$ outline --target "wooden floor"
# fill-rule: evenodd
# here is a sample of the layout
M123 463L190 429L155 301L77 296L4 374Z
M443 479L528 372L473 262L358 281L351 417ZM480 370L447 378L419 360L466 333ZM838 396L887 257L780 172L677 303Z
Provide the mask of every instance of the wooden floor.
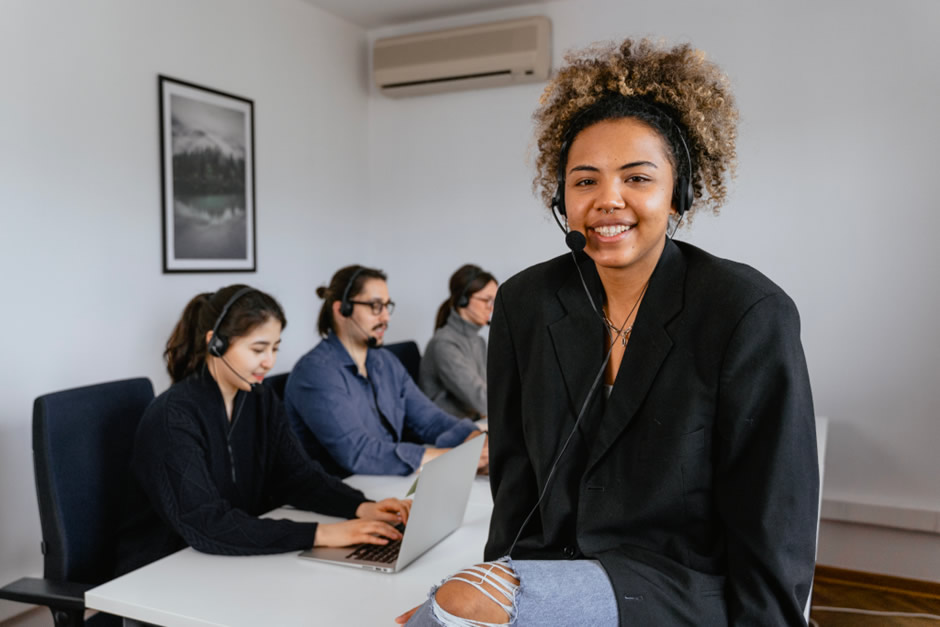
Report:
M839 569L825 566L817 566L814 584L811 616L811 624L820 627L940 627L940 584ZM0 621L0 627L51 627L53 623L50 612L42 608L8 621ZM863 614L823 610L824 607L849 608L882 612L902 612L914 614L933 614L937 619Z
M0 626L5 627L54 627L54 622L48 609L44 608L37 608L28 612L7 620L8 621L0 621Z
M814 584L811 613L811 624L820 627L940 627L940 583L927 582L839 569L825 566L817 566ZM934 615L933 619L924 617L853 613L825 610L825 608L851 608L876 612L896 612Z

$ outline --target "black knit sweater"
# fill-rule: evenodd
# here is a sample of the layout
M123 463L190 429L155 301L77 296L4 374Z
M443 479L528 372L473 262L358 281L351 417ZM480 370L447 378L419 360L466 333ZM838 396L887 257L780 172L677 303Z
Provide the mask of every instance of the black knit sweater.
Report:
M219 386L204 367L157 397L145 412L136 433L132 462L133 486L125 503L118 546L116 574L125 573L187 546L206 553L229 555L269 554L309 548L313 543L317 524L257 518L261 514L284 504L329 515L352 518L365 496L324 471L306 456L288 425L281 402L267 386L255 392L238 392L234 400L232 422L228 420Z

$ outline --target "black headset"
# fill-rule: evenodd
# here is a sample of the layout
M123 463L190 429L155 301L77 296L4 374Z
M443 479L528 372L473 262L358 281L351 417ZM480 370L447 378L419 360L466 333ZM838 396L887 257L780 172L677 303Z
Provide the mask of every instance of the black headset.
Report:
M678 176L674 190L674 200L678 217L682 218L684 214L691 206L694 201L694 191L690 178L692 174L692 163L690 150L680 127L673 118L657 107L653 107L673 124L683 146L689 168L689 176ZM569 137L563 141L560 151L556 177L556 190L551 202L551 207L556 221L564 232L568 230L561 224L557 214L567 218L564 196L565 168L567 157L573 137ZM577 117L572 122L568 129L573 128Z
M687 176L678 176L674 193L678 218L681 219L694 202L694 190L691 182L692 170L692 163L690 151L688 145L680 128L676 122L669 117L675 127L686 154L689 171Z
M363 267L358 267L353 273L346 286L342 295L339 313L346 318L352 316L354 304L349 299L351 289L357 278L367 268Z
M454 304L455 308L463 308L469 306L470 300L470 295L467 293L470 286L484 271L478 267L473 272L469 279L465 283L463 288L460 292Z
M221 358L225 353L229 346L229 338L224 336L219 333L219 329L223 322L228 312L235 302L243 296L256 290L250 287L243 287L236 292L226 303L223 307L212 329L212 336L207 346L208 352L210 355Z

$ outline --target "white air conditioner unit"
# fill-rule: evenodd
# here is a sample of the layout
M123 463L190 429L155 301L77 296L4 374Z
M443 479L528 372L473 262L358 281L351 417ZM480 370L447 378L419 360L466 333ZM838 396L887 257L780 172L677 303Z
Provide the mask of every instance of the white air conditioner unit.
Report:
M538 16L425 33L381 39L373 44L373 71L375 83L385 95L393 97L543 81L548 78L551 63L550 42L551 23L547 17Z

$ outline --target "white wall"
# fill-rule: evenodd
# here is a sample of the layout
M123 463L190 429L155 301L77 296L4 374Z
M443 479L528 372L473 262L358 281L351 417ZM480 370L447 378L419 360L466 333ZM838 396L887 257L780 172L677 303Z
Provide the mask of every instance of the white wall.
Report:
M85 0L2 0L0 21L0 257L7 273L0 318L5 354L0 370L0 583L40 569L38 520L31 478L29 419L33 397L52 390L130 376L151 376L160 392L168 383L158 358L169 330L189 296L234 281L247 281L279 296L289 317L279 369L287 369L315 340L313 322L319 303L312 290L342 264L361 261L389 270L392 294L399 304L388 338L426 341L450 272L465 261L477 261L501 278L564 250L559 233L530 192L530 117L542 88L536 85L399 100L368 94L366 33L296 0ZM930 238L940 225L936 196L934 147L940 142L940 42L936 36L940 6L927 0L901 0L890 7L846 1L777 3L734 0L640 4L611 0L574 0L370 32L370 37L541 12L553 18L555 64L564 50L597 40L648 34L692 40L727 69L734 81L742 114L739 178L731 201L718 219L700 217L687 237L717 254L754 264L788 290L800 307L818 414L831 416L825 494L837 499L939 511L940 437L937 340L938 290L930 271L939 264ZM162 275L161 271L157 96L158 72L255 99L259 272L233 275ZM940 565L926 574L940 580Z
M817 413L831 418L824 496L841 500L939 512L940 358L936 320L940 317L940 290L935 276L940 257L933 239L940 225L936 187L936 148L940 143L940 36L940 4L923 0L903 0L890 6L850 1L773 3L751 1L628 3L618 0L577 0L369 31L369 39L538 13L552 18L555 66L565 50L598 41L653 34L674 41L688 40L709 53L731 76L740 107L739 176L730 201L719 218L699 217L683 237L719 255L753 264L786 289L799 305ZM392 321L397 332L426 341L430 335L433 305L444 298L447 275L461 263L474 260L503 278L529 264L565 250L560 234L528 189L533 173L525 159L531 135L530 117L542 88L536 85L399 100L386 99L372 90L369 109L373 204L384 208L374 226L402 245L398 255L389 249L384 262L403 313ZM940 564L934 556L930 572L940 581ZM940 539L932 535L934 555L940 555Z
M163 343L186 301L195 294L240 280L270 291L281 299L289 319L278 369L287 369L315 342L313 285L351 255L336 236L364 206L368 190L365 121L367 117L365 32L297 0L84 0L3 0L0 9L0 254L4 271L0 332L7 357L0 366L0 585L41 569L37 507L33 491L29 425L33 398L48 391L131 376L151 376L158 393L169 384L160 360ZM258 272L254 274L163 275L161 257L157 74L169 75L255 100ZM11 605L0 606L0 620L9 614Z

